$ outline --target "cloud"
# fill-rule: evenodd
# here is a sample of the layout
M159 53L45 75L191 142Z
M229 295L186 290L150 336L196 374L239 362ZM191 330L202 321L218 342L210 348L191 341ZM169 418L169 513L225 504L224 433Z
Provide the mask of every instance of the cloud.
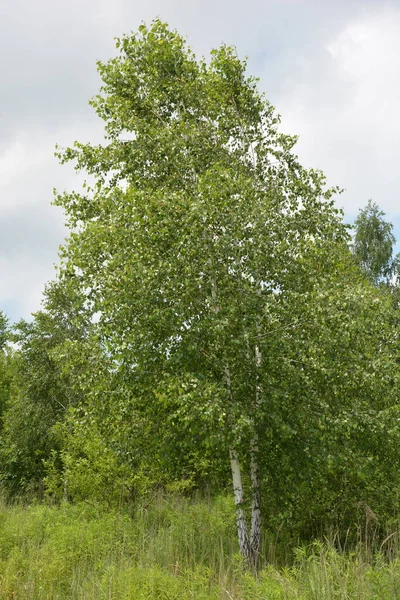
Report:
M284 124L289 130L300 134L299 154L307 164L321 168L326 172L331 182L346 188L346 193L340 200L348 214L352 215L372 197L394 218L400 217L400 179L398 169L398 143L400 139L400 123L397 116L400 99L400 39L398 35L400 24L400 10L392 7L386 7L352 20L336 34L322 44L319 53L298 55L294 73L285 81L285 89L281 95L279 104L284 116Z
M0 256L1 287L0 298L0 305L9 317L13 320L18 320L21 318L29 319L32 312L39 310L42 297L43 287L43 283L53 277L54 275L48 267L24 256L20 256L12 260Z
M261 77L260 85L284 117L283 126L289 133L300 133L299 153L304 163L324 169L331 183L344 186L348 190L341 200L350 216L371 196L395 218L400 217L397 199L399 188L396 159L400 124L397 119L400 86L397 82L400 56L397 34L400 23L400 9L395 1L384 4L379 0L338 0L334 3L315 0L201 0L149 0L141 5L130 0L36 0L3 0L0 4L0 67L2 75L2 93L0 103L0 303L14 319L38 309L45 282L53 276L58 246L65 234L61 212L50 206L53 188L79 188L79 180L70 166L59 167L53 156L55 143L68 146L76 139L85 142L99 140L103 127L87 103L100 86L95 64L97 59L106 60L115 54L114 37L136 29L142 20L149 22L158 15L182 33L198 55L207 54L210 48L224 42L237 45L240 56L249 55L249 71Z
M53 155L56 141L65 142L75 128L90 138L95 137L96 132L86 128L82 122L67 130L57 130L52 133L34 130L18 134L0 153L0 307L6 307L10 318L17 319L21 317L28 318L31 312L39 308L41 294L45 283L54 277L54 265L58 260L58 248L67 234L63 224L64 220L61 210L50 205L53 199L53 187L59 187L60 190L78 188L82 178L76 175L71 165L60 167Z

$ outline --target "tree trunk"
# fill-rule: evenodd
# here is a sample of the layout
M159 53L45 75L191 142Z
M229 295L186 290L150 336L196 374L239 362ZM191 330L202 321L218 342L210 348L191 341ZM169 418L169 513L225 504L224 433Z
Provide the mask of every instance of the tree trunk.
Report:
M229 448L231 468L233 489L236 512L237 531L239 547L240 552L246 562L247 566L251 566L252 562L251 557L250 542L244 502L244 492L241 473L241 469L238 454L233 445ZM231 377L229 368L226 364L225 369L225 380L230 400L232 400L232 394Z
M251 566L256 569L257 569L260 554L261 532L261 517L260 494L260 483L258 457L258 435L254 432L251 444L251 487L252 495L251 518L250 550Z
M245 560L247 566L251 568L255 567L258 559L261 521L260 518L259 493L259 486L258 484L256 496L253 491L252 521L252 532L250 541L249 533L244 502L244 494L239 457L235 448L232 445L229 450L236 515L237 529L239 549L241 554ZM219 309L216 278L213 273L211 280L211 291L213 302L213 310L217 314ZM224 368L225 381L229 398L232 404L232 390L230 369L227 363ZM253 461L253 453L252 454L251 481L253 482L253 462L256 467L257 463ZM254 472L255 476L254 481L258 481L258 468L254 468ZM253 539L256 552L252 552L253 543ZM254 535L253 532L253 524L254 526Z
M252 562L248 530L244 504L244 494L242 481L240 464L236 450L234 448L230 448L230 457L233 487L236 510L236 517L239 548L241 554L244 558L248 566L251 566Z
M259 442L258 435L256 428L255 420L253 418L253 435L251 440L250 455L251 463L250 467L252 499L251 516L251 528L250 543L251 561L253 568L257 568L259 559L261 538L261 517L260 494L259 454ZM261 398L261 388L258 381L256 386L255 409L256 415L260 406ZM262 357L258 345L255 348L255 361L257 369L260 369Z

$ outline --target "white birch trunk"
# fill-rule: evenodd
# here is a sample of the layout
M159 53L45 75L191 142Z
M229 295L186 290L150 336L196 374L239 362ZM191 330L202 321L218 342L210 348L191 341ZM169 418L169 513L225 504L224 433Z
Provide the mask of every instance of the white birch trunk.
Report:
M236 510L236 517L239 551L245 560L247 565L251 567L254 563L252 556L251 547L244 503L244 492L242 480L240 463L236 449L232 445L229 450L234 498ZM213 303L213 309L216 314L219 312L217 285L214 273L211 278L211 292ZM232 402L232 391L230 370L228 365L224 365L225 380L228 391L229 398Z
M261 532L261 517L260 494L260 485L259 464L258 460L259 456L259 444L258 435L255 429L255 423L253 422L254 431L251 441L250 453L251 463L251 484L252 496L251 519L250 549L251 553L251 560L253 567L257 567L260 552ZM261 399L261 389L257 382L255 404L256 414L260 405ZM261 365L261 353L257 345L255 351L255 359L257 370Z
M232 446L229 448L231 468L233 489L236 512L236 516L237 530L239 549L248 566L252 565L250 542L244 502L244 492L242 480L240 463L236 449ZM225 368L225 377L230 399L232 398L231 378L229 368L227 365Z
M238 539L240 553L245 559L248 566L252 563L248 530L244 504L244 493L241 474L240 464L236 450L234 448L230 448L230 457L233 487L236 510L236 516Z
M256 567L258 562L260 552L261 532L261 517L260 494L260 483L258 457L258 436L255 432L251 444L251 482L252 494L251 517L251 531L250 538L251 560L253 566Z

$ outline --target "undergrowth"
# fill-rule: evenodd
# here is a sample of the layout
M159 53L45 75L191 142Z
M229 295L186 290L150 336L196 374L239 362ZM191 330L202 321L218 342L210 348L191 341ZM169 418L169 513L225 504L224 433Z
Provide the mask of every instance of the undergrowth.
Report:
M222 497L212 501L175 498L160 498L147 507L138 507L133 516L122 510L112 511L84 503L77 505L64 504L60 506L30 505L0 506L0 600L70 600L74 599L97 600L187 600L400 600L400 562L393 549L391 561L379 551L373 554L360 547L342 553L331 544L318 542L293 550L290 566L267 565L255 576L246 571L237 553L233 512L230 499Z

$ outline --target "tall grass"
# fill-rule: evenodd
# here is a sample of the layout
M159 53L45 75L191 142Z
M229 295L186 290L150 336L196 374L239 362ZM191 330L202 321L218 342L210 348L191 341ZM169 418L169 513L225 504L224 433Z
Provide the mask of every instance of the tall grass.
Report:
M268 566L256 577L245 571L237 552L234 517L230 499L222 497L212 501L175 498L159 498L146 508L138 508L132 517L123 511L110 511L87 504L54 506L41 505L0 507L0 599L15 600L75 599L100 600L172 600L176 599L217 600L393 600L400 599L400 564L391 538L393 560L389 561L379 552L373 555L362 547L352 552L339 552L332 544L316 542L307 547L294 550L291 567Z

